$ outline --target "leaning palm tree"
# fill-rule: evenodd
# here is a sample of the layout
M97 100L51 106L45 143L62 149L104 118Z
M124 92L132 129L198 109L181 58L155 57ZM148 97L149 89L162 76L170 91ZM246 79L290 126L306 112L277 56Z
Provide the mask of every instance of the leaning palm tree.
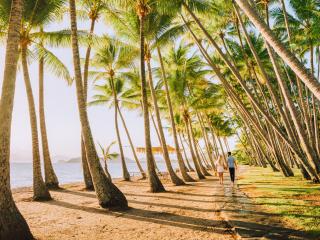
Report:
M47 133L47 129L45 117L45 99L44 95L45 91L44 74L45 70L50 70L54 72L57 76L62 78L66 80L70 84L72 83L72 79L66 66L51 52L45 48L46 39L49 35L57 37L69 39L70 37L67 31L63 32L50 32L46 33L41 25L38 35L39 35L39 43L40 44L36 45L39 64L39 116L40 128L42 148L43 159L44 163L44 167L45 183L48 188L58 188L59 184L58 179L54 171L50 154L48 138ZM56 41L54 41L56 45L60 44Z
M259 31L264 38L277 53L282 59L305 84L308 88L315 96L320 101L320 85L316 79L296 57L291 51L287 49L285 45L279 40L268 26L262 19L259 14L254 7L249 4L247 0L235 0L235 1Z
M17 208L13 199L10 187L10 135L14 97L17 66L19 51L18 47L20 39L19 32L21 28L23 5L21 0L13 0L12 2L4 1L0 1L0 12L10 12L10 17L8 17L8 35L7 39L5 63L4 74L0 104L0 173L0 193L1 191L0 200L0 239L6 239L29 240L34 239L25 220Z
M89 40L88 43L84 62L83 79L83 85L85 102L87 100L88 84L88 74L90 62L90 57L92 49L92 40L95 28L96 23L100 17L101 13L107 6L107 2L104 0L81 0L80 5L81 9L84 13L90 20ZM93 190L93 184L87 161L86 150L84 145L84 141L81 135L81 156L82 162L83 172L85 187L88 190Z
M75 0L69 0L70 10L71 29L72 35L72 46L74 67L76 88L79 113L82 133L83 133L84 142L87 153L87 160L92 178L94 186L100 206L107 208L120 208L125 209L128 207L128 203L125 197L121 191L110 181L103 171L102 167L99 160L94 143L88 118L86 107L86 102L84 98L83 86L81 72L79 49L77 30L77 24L76 9Z

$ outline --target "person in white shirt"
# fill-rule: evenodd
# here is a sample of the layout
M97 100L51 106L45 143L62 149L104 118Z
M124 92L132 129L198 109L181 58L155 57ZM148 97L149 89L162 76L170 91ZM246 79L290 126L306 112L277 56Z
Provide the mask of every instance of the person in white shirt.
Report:
M220 185L221 184L223 184L223 174L225 170L226 166L225 162L222 155L219 155L219 156L215 163L217 171L219 178Z

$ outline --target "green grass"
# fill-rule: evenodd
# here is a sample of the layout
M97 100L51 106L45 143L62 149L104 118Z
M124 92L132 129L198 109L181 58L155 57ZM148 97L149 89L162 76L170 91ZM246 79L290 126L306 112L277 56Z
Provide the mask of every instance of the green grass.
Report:
M304 230L315 235L320 234L320 185L305 181L298 170L295 170L295 177L286 178L280 173L275 173L269 168L248 167L244 174L240 177L239 184L241 190L247 193L253 200L255 204L260 205L268 212L281 216L282 219L289 224L300 230Z

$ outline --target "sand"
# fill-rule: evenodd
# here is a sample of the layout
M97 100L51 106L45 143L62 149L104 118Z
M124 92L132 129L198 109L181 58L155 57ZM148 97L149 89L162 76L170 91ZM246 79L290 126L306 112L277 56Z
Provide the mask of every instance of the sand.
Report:
M14 193L14 197L20 210L26 219L36 239L47 240L91 239L98 240L102 239L123 240L127 239L170 240L180 239L191 240L202 240L235 239L235 234L227 223L220 215L219 211L220 207L215 201L214 195L221 187L214 177L184 186L173 186L166 181L165 187L168 192L162 193L148 193L148 182L136 179L131 182L116 180L116 184L125 194L128 200L130 209L124 212L113 212L101 208L98 204L94 192L84 191L81 183L62 185L63 189L56 191L50 191L54 200L47 202L35 202L31 200L32 192L30 188L16 189Z

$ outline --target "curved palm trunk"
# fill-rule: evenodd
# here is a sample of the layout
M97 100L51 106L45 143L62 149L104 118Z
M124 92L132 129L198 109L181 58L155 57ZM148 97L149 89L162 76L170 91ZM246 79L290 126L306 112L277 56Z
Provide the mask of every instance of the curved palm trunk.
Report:
M38 136L37 121L35 106L33 94L29 75L27 59L27 50L26 46L21 46L21 56L23 71L24 79L26 90L28 101L29 109L29 113L31 128L32 141L33 163L33 199L37 201L38 200L40 201L51 200L50 194L43 180L41 170L39 146Z
M6 51L3 80L0 107L0 175L1 179L0 184L0 239L15 240L30 240L34 239L31 233L28 225L16 206L12 196L12 193L10 187L10 145L11 131L12 115L14 98L16 77L18 56L19 56L19 49L18 49L20 38L21 21L23 8L22 0L12 0L11 13L9 23Z
M184 146L182 138L180 134L178 132L178 134L180 141L184 154L184 156L186 160L186 162L188 166L190 172L194 172L194 170L191 165L188 158L185 147Z
M118 111L124 128L130 145L135 161L138 167L142 177L142 179L145 179L146 177L146 175L140 163L138 158L133 144L132 141L130 134L125 121L120 108L118 103Z
M115 106L114 107L115 111L114 112L115 116L114 121L115 119L115 125L117 138L120 154L121 161L122 167L123 177L125 181L130 181L130 175L127 169L126 163L125 160L121 138L119 130L118 121L118 103L117 94L115 88L113 77L110 78L114 98L114 102Z
M199 164L197 156L196 157L194 149L193 147L192 140L190 132L191 131L193 130L190 130L189 121L186 117L185 119L185 122L187 134L188 141L191 155L195 168L195 170L199 179L205 179L205 177L202 172Z
M173 137L175 146L177 159L178 161L179 167L183 180L191 182L196 181L188 175L186 167L183 160L182 155L180 151L180 148L178 140L176 126L174 121L174 117L171 99L167 80L162 57L161 52L159 47L157 47L157 51L161 69L162 77L164 83L166 96L166 99L168 106L170 118L170 122L172 130Z
M320 162L315 151L309 144L307 141L307 137L303 129L299 120L298 114L291 98L290 99L290 94L287 85L283 82L281 74L280 69L276 60L272 48L271 50L268 44L266 44L269 55L275 71L277 80L285 100L287 106L289 110L292 117L293 122L296 128L299 138L301 144L306 155L310 162L313 162L318 173L320 173Z
M48 141L46 125L45 117L44 102L44 59L40 57L39 64L39 111L40 129L42 144L42 148L44 164L45 182L46 186L49 188L59 188L59 184L58 179L55 173L53 168L51 159L50 154Z
M213 158L210 144L208 140L208 136L206 131L202 120L199 113L196 112L198 120L200 124L201 130L205 144L206 149L208 158L210 162L212 168L215 169L215 166ZM208 166L210 166L209 164Z
M150 60L147 60L147 64L149 76L149 87L150 89L153 102L158 128L160 139L160 143L162 147L163 155L170 178L173 184L178 186L179 185L183 185L185 184L177 175L173 169L170 159L166 143L166 140L164 135L163 128L161 120L159 108L158 106L156 94L153 85L152 72L151 67Z
M76 11L75 0L69 0L70 8L70 15L72 38L72 46L74 67L76 88L78 105L79 114L82 132L86 151L87 159L95 190L100 206L104 208L128 209L128 203L125 197L121 191L111 182L105 174L102 167L98 156L95 147L91 131L86 108L86 103L84 97L83 86L82 81L80 61L78 41L77 34L77 28Z
M112 181L112 178L110 174L108 169L107 162L108 161L104 160L104 169L106 176L110 179L108 180Z
M149 181L150 185L150 192L161 192L165 191L165 190L161 182L156 173L155 169L155 165L153 156L150 135L150 130L149 113L148 109L147 88L145 68L145 63L144 59L145 55L144 50L145 45L144 36L144 20L145 16L143 14L139 16L140 22L140 63L141 85L141 92L142 98L143 114L145 135L146 153L147 164Z
M189 28L189 30L204 57L210 66L217 75L220 80L224 86L228 94L232 100L242 108L252 122L267 145L269 144L268 140L265 137L264 131L256 124L256 122L245 108L243 104L230 85L224 78L221 73L218 67L214 63L206 51L203 47L199 40ZM313 176L317 182L319 178L316 172L313 168L308 161L306 161L299 151L297 151L292 143L280 130L274 122L260 107L259 105L256 106L263 115L268 123L273 127L276 132L288 145L293 152L297 155L299 160L304 166L308 173ZM249 98L250 97L251 93L248 93Z
M195 137L194 134L191 123L190 119L188 122L189 122L189 126L190 132L192 143L194 147L194 151L201 171L205 176L210 176L212 175L208 172L207 171L203 165L201 159L196 143Z
M85 146L82 134L81 135L81 155L83 172L85 187L86 189L90 191L94 190L94 188L87 160L87 158ZM88 82L88 73L90 62L91 46L89 42L86 52L83 77L83 82L84 96L85 102L87 102ZM90 34L90 38L93 35L95 26L96 18L91 18Z
M290 52L276 37L270 29L266 24L260 17L254 8L250 6L247 0L235 0L239 6L259 31L264 38L277 53L282 59L305 84L308 88L315 96L320 101L320 85L317 81L314 76L309 73L309 72L302 63L300 63L293 53Z
M81 132L81 158L83 174L84 179L85 189L89 191L93 191L94 190L94 186L93 183L92 178L88 164L87 158L86 151L85 147L83 134Z

